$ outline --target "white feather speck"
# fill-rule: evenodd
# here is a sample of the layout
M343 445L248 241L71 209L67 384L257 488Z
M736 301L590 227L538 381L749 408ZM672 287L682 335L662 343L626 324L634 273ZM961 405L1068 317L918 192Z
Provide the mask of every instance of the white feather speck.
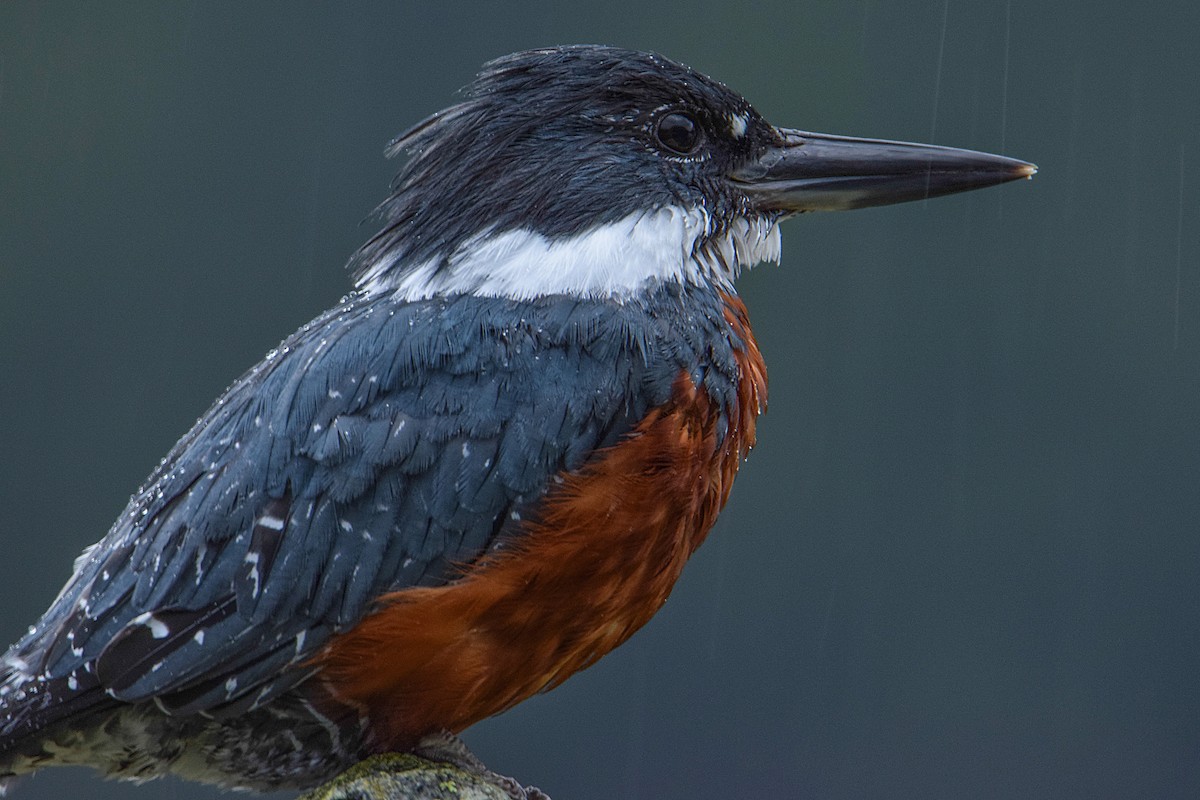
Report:
M268 514L264 514L256 520L256 524L274 531L281 531L285 528L286 521L278 517Z
M168 626L150 612L146 612L139 615L132 620L130 624L137 625L143 625L149 629L154 639L163 639L170 635L170 630Z
M732 114L730 117L730 130L734 138L742 138L746 132L748 124L748 120L744 114Z

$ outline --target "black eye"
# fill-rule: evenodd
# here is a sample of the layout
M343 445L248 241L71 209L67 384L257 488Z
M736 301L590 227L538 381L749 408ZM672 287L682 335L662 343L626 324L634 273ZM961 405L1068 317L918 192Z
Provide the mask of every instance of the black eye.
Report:
M665 148L678 154L685 155L690 153L694 150L700 139L700 127L694 118L688 114L677 112L673 112L660 118L657 125L656 132L658 140Z

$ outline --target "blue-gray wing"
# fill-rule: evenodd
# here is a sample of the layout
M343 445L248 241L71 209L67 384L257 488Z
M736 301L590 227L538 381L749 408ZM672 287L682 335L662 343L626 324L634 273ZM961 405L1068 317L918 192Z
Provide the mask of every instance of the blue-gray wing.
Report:
M655 333L632 309L562 300L524 304L469 297L409 303L359 297L348 300L300 330L228 390L164 460L105 538L79 558L75 575L37 626L5 656L0 677L0 745L97 702L154 700L166 713L234 713L263 704L308 676L306 662L329 637L352 626L389 590L449 582L499 539L516 531L521 509L538 498L556 474L581 465L597 448L613 442L665 396L679 367L648 356Z

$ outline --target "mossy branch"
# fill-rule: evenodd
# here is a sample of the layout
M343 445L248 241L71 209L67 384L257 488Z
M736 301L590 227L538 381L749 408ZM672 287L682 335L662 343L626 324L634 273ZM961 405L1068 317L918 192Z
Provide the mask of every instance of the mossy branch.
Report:
M476 772L469 772L452 765L428 760L409 754L385 754L366 759L324 785L305 794L297 800L512 800L513 796L508 788Z

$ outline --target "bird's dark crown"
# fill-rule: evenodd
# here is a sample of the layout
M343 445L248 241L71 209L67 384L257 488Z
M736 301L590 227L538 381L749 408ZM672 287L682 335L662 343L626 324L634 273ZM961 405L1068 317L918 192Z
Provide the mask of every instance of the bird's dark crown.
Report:
M450 269L453 256L483 237L516 230L538 234L551 243L642 213L669 208L697 212L703 228L700 239L722 235L728 226L749 213L747 204L726 178L737 165L779 138L777 133L737 92L685 66L657 55L603 46L565 46L516 53L490 62L465 91L466 100L420 122L393 142L388 153L408 153L410 158L393 183L393 195L379 208L385 227L361 249L351 264L359 286L392 285L423 265L425 278Z

